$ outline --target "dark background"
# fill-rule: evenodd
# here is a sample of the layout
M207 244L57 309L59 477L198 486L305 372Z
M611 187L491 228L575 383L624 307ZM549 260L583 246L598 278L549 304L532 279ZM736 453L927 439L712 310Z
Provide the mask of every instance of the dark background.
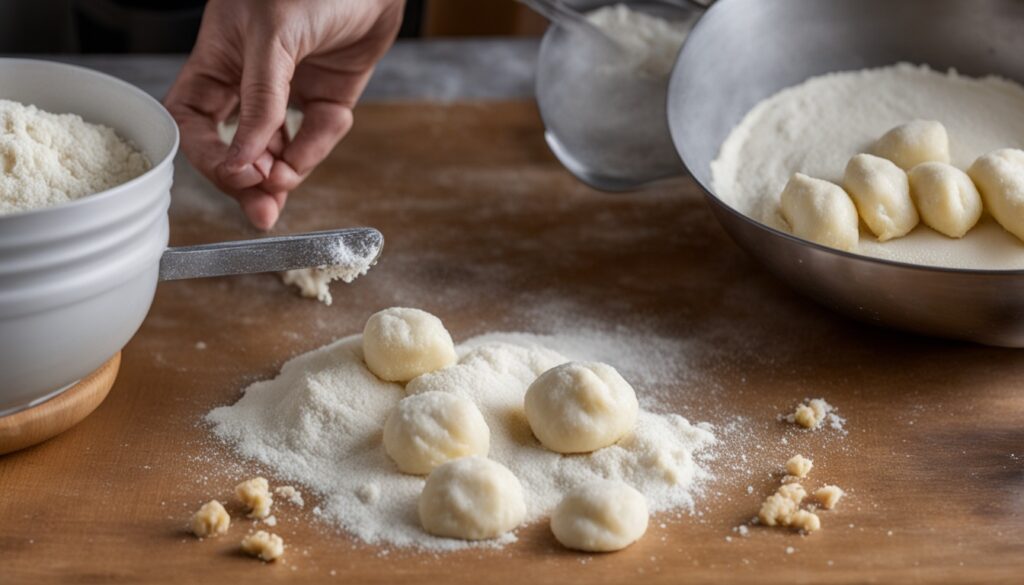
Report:
M205 0L0 0L0 53L187 53L194 43ZM544 31L545 22L514 0L408 0L400 37L537 35Z

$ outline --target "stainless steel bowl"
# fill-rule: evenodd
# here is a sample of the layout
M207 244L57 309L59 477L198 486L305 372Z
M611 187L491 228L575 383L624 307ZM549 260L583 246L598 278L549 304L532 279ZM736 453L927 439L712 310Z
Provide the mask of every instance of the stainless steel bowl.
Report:
M1024 271L943 269L881 260L830 249L777 231L737 212L715 196L711 188L710 165L730 131L756 103L786 87L827 72L883 66L902 61L927 64L937 69L953 68L972 76L995 74L1024 83L1024 2L1009 0L720 0L709 9L691 32L679 56L669 85L668 118L673 142L688 171L703 188L719 221L739 245L784 281L823 304L861 319L920 333L1002 346L1024 347Z

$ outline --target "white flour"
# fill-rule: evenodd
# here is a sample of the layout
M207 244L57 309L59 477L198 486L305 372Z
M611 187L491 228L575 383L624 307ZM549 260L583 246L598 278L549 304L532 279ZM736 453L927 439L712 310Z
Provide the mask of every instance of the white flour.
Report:
M107 126L92 124L73 114L54 114L40 110L34 106L0 99L0 215L53 206L108 189L136 178L150 168L149 160Z
M612 176L622 175L658 177L678 171L679 161L669 135L665 114L668 80L678 52L688 32L693 17L689 11L672 11L674 17L670 20L619 4L588 12L587 18L621 46L621 50L610 50L604 44L575 32L567 32L546 46L538 69L539 101L548 128L577 162L597 173Z
M679 50L683 43L687 34L687 25L680 23L675 23L637 10L633 10L624 4L617 4L598 9L586 14L588 20L621 45L635 62L635 71L643 75L665 78L670 74Z
M1024 86L992 76L978 79L936 72L924 66L900 64L891 67L823 75L782 91L755 106L729 136L711 167L713 190L723 201L745 214L778 229L785 229L778 211L779 195L792 173L800 172L840 184L848 159L865 150L888 129L917 118L941 121L949 132L952 164L964 170L979 156L997 148L1024 148ZM864 255L917 264L962 268L1024 269L1024 243L1003 230L988 214L961 240L947 238L921 224L906 237L881 243L862 228L858 251Z
M378 381L362 364L360 336L351 336L287 362L277 378L253 384L236 404L211 411L208 416L217 436L233 445L240 454L269 466L280 478L301 483L323 498L317 515L369 543L443 551L478 546L498 546L516 540L510 533L498 541L470 542L433 537L420 530L416 506L425 479L400 473L384 451L381 436L385 419L405 393L401 385ZM460 364L409 382L408 392L439 390L461 393L475 400L491 429L491 457L509 467L524 486L530 522L544 518L569 488L594 478L621 478L645 494L652 512L692 510L702 483L711 477L703 465L715 440L707 425L692 425L681 416L641 411L635 432L617 444L590 455L563 456L543 449L533 437L522 410L523 394L537 374L568 359L554 349L564 350L572 359L588 358L575 352L586 348L593 335L548 337L523 334L491 334L469 340L459 348ZM594 338L593 345L601 354L611 341ZM635 382L639 397L644 398L644 385Z
M316 299L329 306L334 301L329 288L331 282L341 280L346 283L350 283L367 272L376 261L375 250L366 249L364 253L360 253L339 242L339 246L334 252L332 259L337 264L312 268L299 269L287 271L280 274L283 284L295 286L303 297Z

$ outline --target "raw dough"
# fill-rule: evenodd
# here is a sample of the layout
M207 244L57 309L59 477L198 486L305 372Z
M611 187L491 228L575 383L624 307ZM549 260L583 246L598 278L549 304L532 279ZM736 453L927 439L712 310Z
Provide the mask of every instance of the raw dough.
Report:
M1001 148L1024 148L1024 87L1015 82L992 76L973 78L952 70L935 71L926 66L903 63L886 67L824 74L785 89L757 104L729 134L711 168L713 193L739 212L778 230L787 231L779 210L779 194L795 171L839 184L850 156L869 151L878 138L895 126L916 119L939 120L948 128L950 165L966 170L980 155ZM904 237L879 243L874 237L861 237L855 253L897 262L964 269L1024 269L1024 243L1001 227L985 212L976 225L962 239L952 239L922 225Z
M266 562L271 562L282 556L284 552L284 545L283 540L280 536L264 531L258 531L248 535L241 541L241 548L246 554L257 557Z
M797 236L823 245L849 251L855 249L859 240L858 226L859 222L856 207L846 192L839 186L824 180L812 178L797 172L791 178L780 195L780 210L792 233Z
M632 429L636 421L639 407L634 390L612 366L595 362L570 362L555 367L541 374L528 388L524 399L526 417L534 434L546 448L562 453L575 453L590 452L614 444Z
M428 533L438 536L472 540L495 538L517 527L526 516L526 507L521 486L517 478L503 465L479 456L471 456L448 462L434 469L428 477L419 500L418 511L422 526Z
M813 461L799 454L795 455L786 462L786 470L789 475L802 479L806 478L813 466Z
M216 500L211 500L202 506L192 517L190 523L191 530L197 537L202 538L213 536L218 536L226 533L230 525L230 517L222 504Z
M428 474L435 467L448 461L471 455L487 456L490 443L490 431L480 411L472 401L462 396L447 392L432 391L409 396L401 400L385 422L383 440L386 451L403 472L413 474Z
M833 509L845 494L843 490L837 486L831 485L827 485L820 488L814 492L814 496L817 501L820 502L825 509Z
M642 537L648 527L648 511L646 501L642 494L623 482L604 480L581 485L568 492L555 509L551 517L551 528L557 540L567 548L592 552L607 552L623 549Z
M775 494L771 495L763 502L758 515L760 522L768 526L785 526L806 532L810 532L820 529L820 518L812 512L800 509L800 505L806 497L806 490L798 483L789 483L779 487Z
M802 404L798 405L794 413L788 416L787 420L809 429L815 429L823 422L833 407L823 399L811 399L807 404Z
M976 160L967 171L977 187L989 212L1003 228L1018 238L1024 241L1024 150L1006 148L987 153Z
M845 170L843 186L854 202L860 216L868 227L877 237L880 242L903 236L910 232L919 222L919 217L910 196L910 188L906 172L889 160L868 154L857 154L850 159Z
M968 175L959 169L948 164L939 162L926 162L913 167L908 174L912 198L923 222L932 229L952 238L961 238L976 224L981 216L983 208L981 197L976 187Z
M365 326L363 336L363 349L364 359L369 370L382 380L396 382L407 382L420 375L455 364L457 357L452 339L439 318L419 309L394 307L377 312L369 318Z
M245 481L237 485L235 489L237 496L244 506L250 510L248 517L258 519L266 518L269 514L273 500L269 488L268 481L262 477L257 477Z
M922 120L914 120L891 129L878 139L873 148L874 155L890 160L902 169L906 171L921 163L928 162L950 163L949 139L945 126L938 121Z

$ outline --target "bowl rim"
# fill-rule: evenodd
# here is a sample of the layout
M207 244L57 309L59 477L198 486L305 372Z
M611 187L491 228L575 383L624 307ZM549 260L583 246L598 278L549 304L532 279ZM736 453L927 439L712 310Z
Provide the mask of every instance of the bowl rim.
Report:
M53 213L84 206L112 198L148 180L155 175L162 174L171 166L180 146L180 133L177 123L160 101L138 87L112 75L87 67L45 59L5 57L0 57L0 66L7 64L19 64L57 69L72 70L99 80L138 98L152 110L172 129L173 139L169 150L160 161L152 165L147 171L128 181L103 190L54 205L0 214L0 224L47 213Z
M984 276L1024 276L1024 268L1016 269L991 269L959 268L910 263L874 257L833 248L803 239L765 224L737 210L715 194L713 190L696 176L680 149L681 133L673 122L673 96L680 93L675 89L681 82L682 58L695 33L699 31L705 23L706 14L716 10L725 1L719 0L712 4L691 28L677 56L669 81L666 102L666 116L672 141L687 176L698 185L707 197L722 209L743 222L768 233L773 236L782 238L794 244L841 257L852 261L917 271Z

